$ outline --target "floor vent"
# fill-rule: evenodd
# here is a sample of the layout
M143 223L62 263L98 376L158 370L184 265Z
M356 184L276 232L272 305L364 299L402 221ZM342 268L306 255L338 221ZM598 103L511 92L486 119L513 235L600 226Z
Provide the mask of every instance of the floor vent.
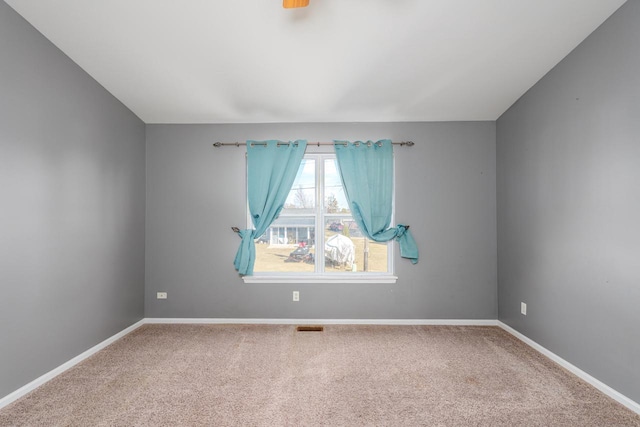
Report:
M325 329L324 328L323 326L318 326L312 325L310 326L297 326L297 331L300 332L321 332Z

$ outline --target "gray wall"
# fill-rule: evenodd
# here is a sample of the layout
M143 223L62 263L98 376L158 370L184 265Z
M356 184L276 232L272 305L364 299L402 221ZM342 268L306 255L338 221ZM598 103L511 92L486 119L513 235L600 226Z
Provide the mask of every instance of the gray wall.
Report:
M0 2L0 346L0 397L4 396L139 320L144 316L144 131L143 123L18 15L5 2Z
M640 27L640 1L632 0L627 3L505 113L497 122L498 257L499 319L634 400L640 402ZM529 304L527 317L519 314L521 300Z
M475 122L471 123L431 123L204 125L147 125L147 242L146 317L277 318L426 318L495 319L497 315L495 193L495 122ZM245 149L233 147L212 148L214 141L243 141L247 139L290 139L305 138L311 141L330 141L334 139L383 139L416 141L414 148L396 148L396 222L409 224L420 249L420 261L416 266L396 255L397 284L244 284L234 269L233 262L239 239L229 228L234 225L243 226L246 216ZM292 289L301 291L301 302L291 302ZM156 291L168 291L168 300L156 300Z

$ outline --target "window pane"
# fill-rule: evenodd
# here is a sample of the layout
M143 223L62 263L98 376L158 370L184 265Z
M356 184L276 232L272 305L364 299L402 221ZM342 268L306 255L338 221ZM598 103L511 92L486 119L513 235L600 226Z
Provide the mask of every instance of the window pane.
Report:
M325 197L324 206L324 212L329 214L346 213L350 213L350 211L347 200L345 195L340 176L337 169L336 163L336 159L325 159L324 166L324 193Z
M256 240L256 260L254 268L254 272L314 272L315 268L314 262L315 256L315 218L310 216L286 216L280 215L262 237Z
M388 243L377 243L365 238L362 234L356 223L350 215L332 215L325 218L325 245L324 249L326 273L339 273L347 271L360 272L388 272L388 260L387 255Z
M256 239L256 260L254 271L258 273L321 273L316 270L316 257L325 274L359 272L388 273L388 244L374 242L364 238L351 214L342 184L335 159L324 156L303 159L296 178L280 215L260 238ZM322 232L316 236L316 220ZM321 162L322 168L317 167L316 161Z
M289 213L299 214L303 212L312 213L316 205L316 194L315 175L316 171L315 164L315 160L311 159L302 159L300 167L297 176L293 184L286 201L281 215L285 215Z

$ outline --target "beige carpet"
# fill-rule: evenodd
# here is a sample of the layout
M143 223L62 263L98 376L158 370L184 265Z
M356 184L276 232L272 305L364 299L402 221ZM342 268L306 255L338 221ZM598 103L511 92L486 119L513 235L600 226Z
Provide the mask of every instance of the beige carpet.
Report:
M294 326L276 325L145 325L0 411L0 425L7 426L333 426L640 426L640 416L618 404L497 327L404 326L326 326L324 332L296 332Z

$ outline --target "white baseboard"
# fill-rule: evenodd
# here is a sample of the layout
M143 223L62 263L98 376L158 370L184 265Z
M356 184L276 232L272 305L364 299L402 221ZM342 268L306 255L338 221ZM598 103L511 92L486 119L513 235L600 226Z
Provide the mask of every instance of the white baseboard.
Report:
M467 326L497 326L497 320L491 319L315 319L265 318L146 318L144 323L153 324L278 324L329 325L444 325Z
M132 325L120 332L112 336L63 364L39 377L15 391L0 399L0 409L30 392L36 388L52 379L77 364L124 336L146 323L143 319Z
M594 377L552 352L504 323L500 321L496 321L497 326L508 332L528 345L550 359L610 397L640 415L640 404L625 396Z

